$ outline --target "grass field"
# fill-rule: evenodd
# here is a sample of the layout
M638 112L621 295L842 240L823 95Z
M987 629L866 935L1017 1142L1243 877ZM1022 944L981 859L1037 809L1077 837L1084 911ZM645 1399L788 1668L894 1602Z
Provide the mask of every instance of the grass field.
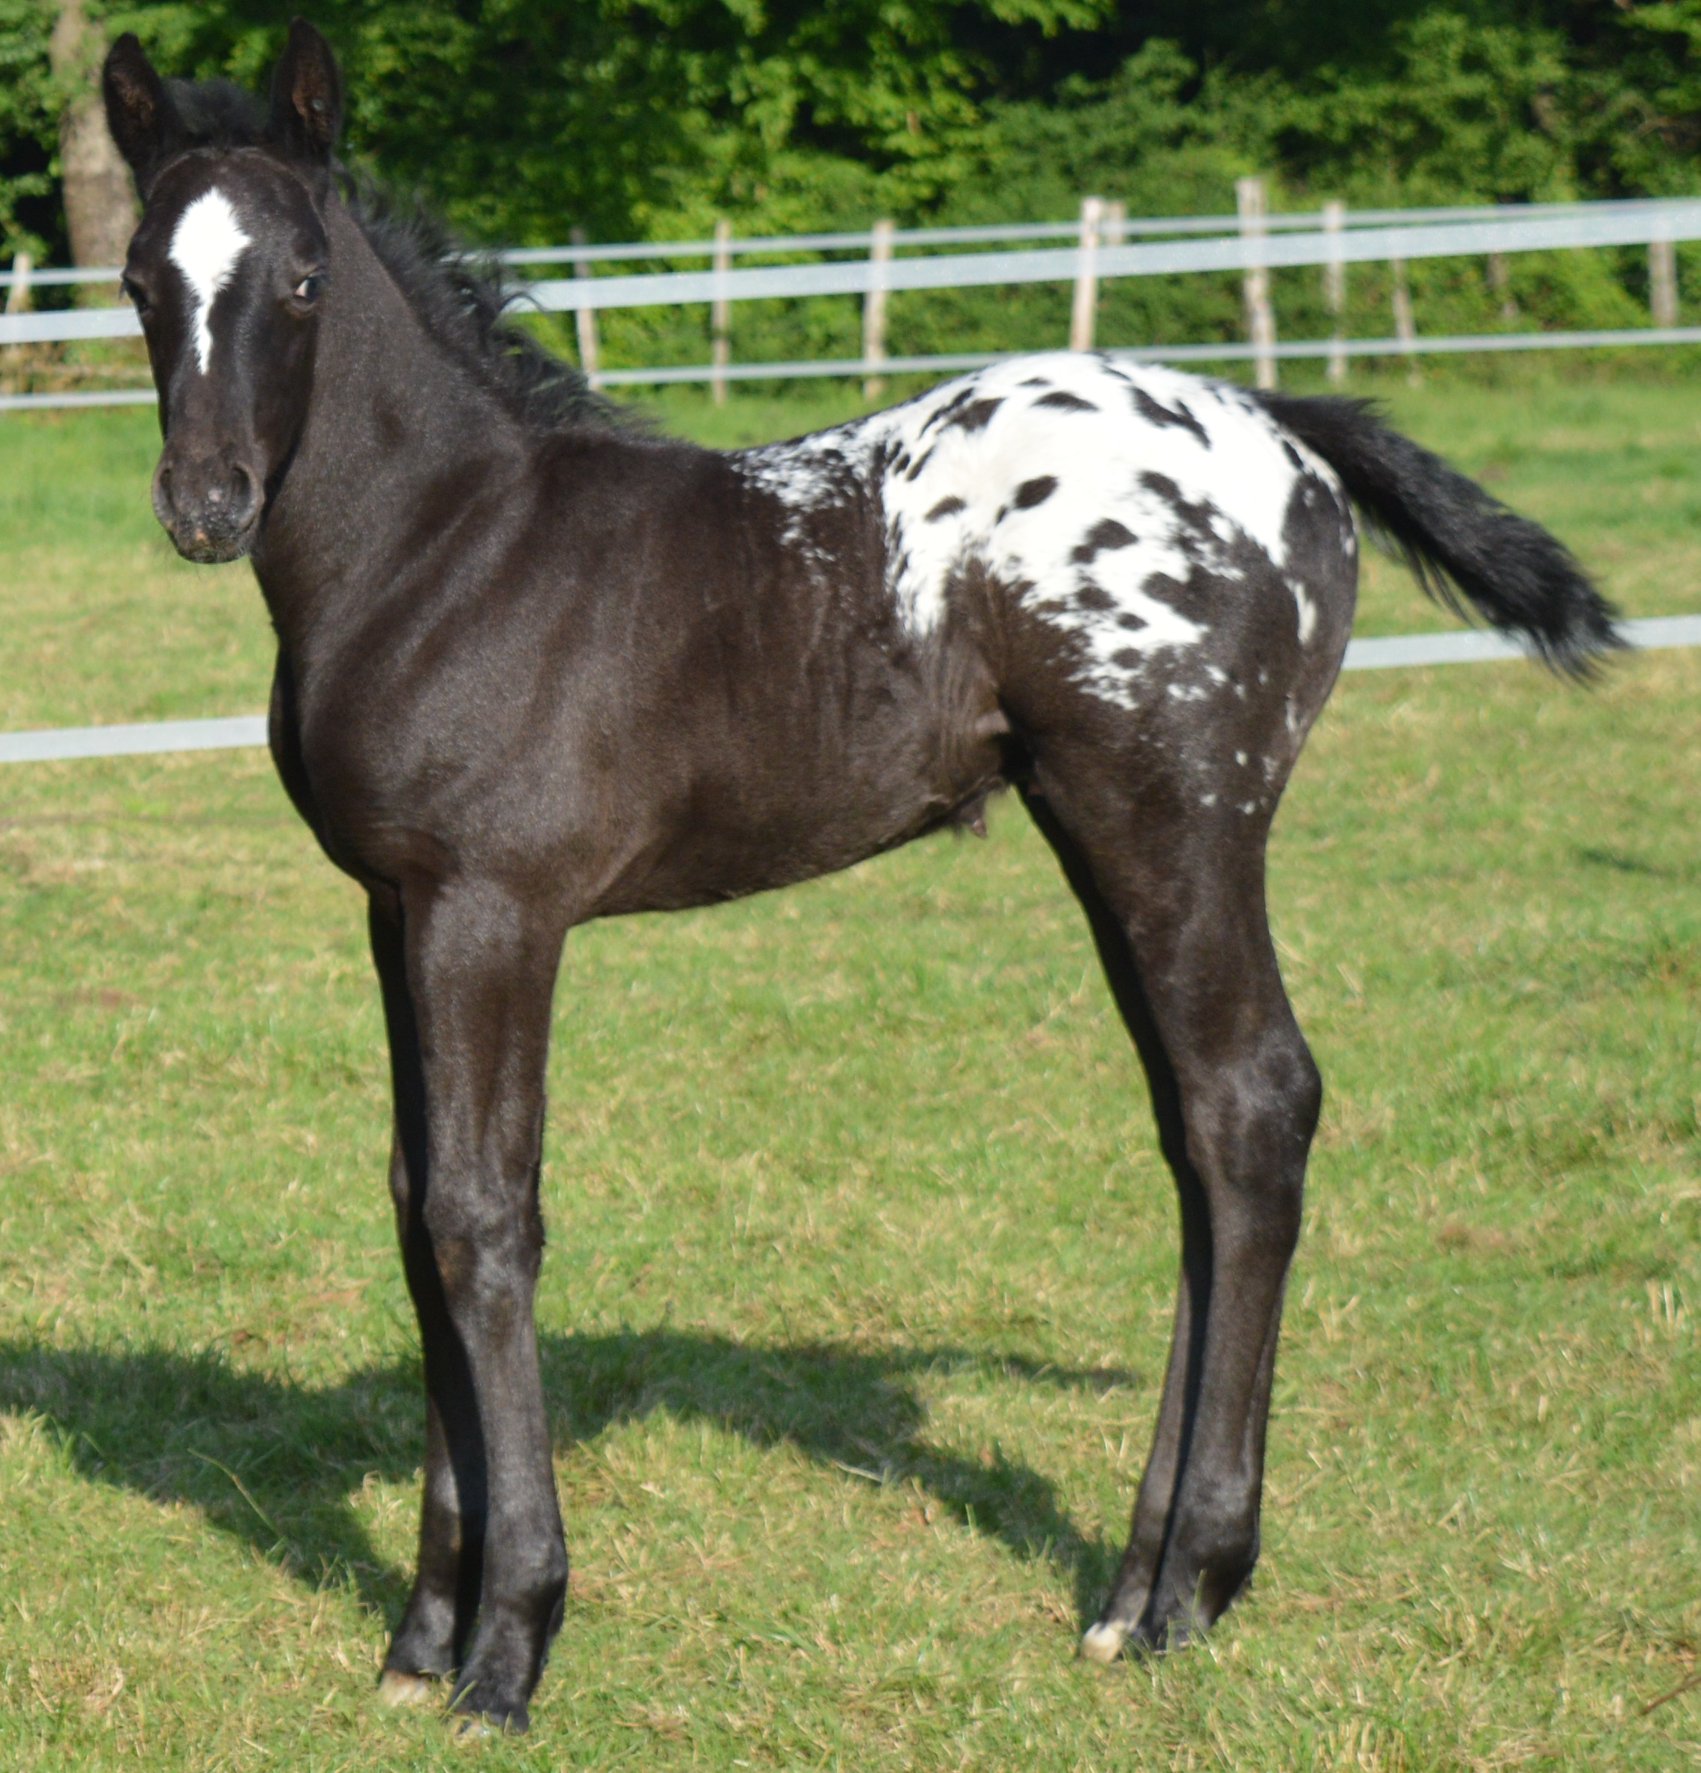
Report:
M258 752L10 767L0 777L0 1758L3 1768L1499 1768L1678 1769L1701 1758L1701 854L1696 821L1701 654L1629 658L1591 695L1514 664L1349 676L1315 735L1275 830L1271 907L1290 987L1329 1084L1277 1383L1262 1568L1251 1592L1202 1647L1105 1671L1072 1659L1076 1631L1110 1579L1156 1403L1175 1271L1174 1211L1127 1052L1072 902L1016 804L997 809L990 842L938 840L778 898L575 933L559 999L545 1191L552 1238L539 1307L575 1586L529 1739L455 1747L434 1718L380 1711L372 1683L411 1568L420 1432L415 1340L384 1201L385 1069L357 893L320 859ZM258 711L269 675L268 627L247 571L178 564L147 511L150 417L0 421L0 550L6 630L0 728ZM1397 394L1400 421L1566 536L1634 615L1701 610L1701 414L1687 388L1629 382ZM674 422L718 441L786 433L846 409L814 403L671 404ZM1394 572L1373 573L1360 633L1447 625Z

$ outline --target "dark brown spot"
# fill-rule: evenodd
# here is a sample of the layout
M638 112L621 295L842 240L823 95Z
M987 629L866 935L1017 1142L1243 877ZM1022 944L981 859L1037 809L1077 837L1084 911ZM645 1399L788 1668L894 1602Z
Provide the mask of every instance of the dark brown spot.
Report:
M1145 659L1139 650L1131 648L1123 648L1113 655L1112 662L1126 669L1132 670L1142 665Z
M1118 619L1118 625L1127 631L1136 632L1144 628L1148 625L1145 619L1131 612L1124 612Z
M939 521L959 513L966 509L966 501L959 497L952 496L941 500L928 512L926 520L930 522Z
M1017 509L1031 509L1048 499L1058 486L1058 480L1050 475L1029 480L1019 485L1015 492L1014 503Z
M975 384L971 384L960 391L945 405L932 414L923 424L921 434L925 435L933 426L949 419L956 413L972 398Z
M1116 519L1106 518L1096 523L1083 540L1071 553L1071 560L1073 564L1089 565L1099 552L1118 549L1132 545L1138 538Z
M1092 581L1083 581L1078 588L1076 596L1077 606L1083 610L1104 611L1115 607L1115 599L1100 586Z
M1003 403L1002 398L987 397L971 403L954 413L942 429L959 428L971 433L984 428Z
M1099 410L1093 403L1065 390L1056 390L1045 395L1034 403L1037 408L1049 407L1067 411L1078 411L1095 412Z
M1153 425L1182 428L1193 434L1202 447L1210 449L1210 441L1205 429L1188 409L1179 403L1173 408L1163 405L1143 389L1135 385L1130 392L1136 410L1142 418Z
M1147 491L1171 504L1180 504L1182 500L1179 486L1172 478L1155 471L1146 471L1139 476L1140 485Z

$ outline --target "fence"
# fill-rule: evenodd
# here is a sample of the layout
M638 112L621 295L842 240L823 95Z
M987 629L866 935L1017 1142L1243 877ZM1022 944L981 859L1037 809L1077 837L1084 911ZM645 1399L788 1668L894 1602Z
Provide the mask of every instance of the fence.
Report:
M581 353L599 386L707 382L721 394L731 381L863 375L871 385L887 374L975 367L995 359L990 352L893 357L887 350L885 312L891 292L1063 283L1075 286L1069 341L1076 349L1092 346L1096 291L1105 279L1238 272L1245 282L1249 339L1130 348L1117 354L1178 362L1251 360L1267 386L1282 358L1325 358L1338 376L1352 356L1701 343L1701 328L1676 325L1675 242L1701 239L1701 200L1675 199L1442 209L1349 211L1335 203L1317 212L1266 215L1258 181L1243 181L1236 216L1127 218L1117 205L1088 198L1076 222L898 230L880 222L869 232L735 238L723 227L714 240L522 249L499 255L515 268L567 265L572 275L540 278L524 286L527 299L542 311L575 313ZM1480 255L1496 266L1515 253L1643 246L1650 254L1651 326L1603 331L1500 333L1434 337L1417 336L1401 268L1415 260ZM861 358L734 364L730 349L732 304L815 295L861 296L865 306ZM1339 318L1346 266L1366 262L1395 266L1395 334L1391 338L1279 341L1266 279L1273 268L1321 267L1329 311ZM598 362L595 315L610 310L691 304L710 307L713 347L708 364L609 369ZM32 289L113 281L115 270L32 270L26 264L0 276L8 300L0 321L0 346L130 337L141 331L133 313L116 308L27 311ZM146 402L146 390L0 395L0 410ZM594 267L708 257L707 270L594 274ZM734 268L734 259L753 255L859 253L807 264Z
M228 717L0 733L0 765L259 747L268 743L266 715ZM1477 663L1525 657L1518 644L1494 633L1473 630L1351 640L1342 669L1353 671ZM1620 625L1627 643L1638 651L1701 647L1701 615L1630 620Z

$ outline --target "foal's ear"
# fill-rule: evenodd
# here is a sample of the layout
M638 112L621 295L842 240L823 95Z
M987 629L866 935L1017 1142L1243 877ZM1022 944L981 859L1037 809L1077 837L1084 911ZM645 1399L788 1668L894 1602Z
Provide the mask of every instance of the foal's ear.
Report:
M108 125L115 142L132 171L144 197L156 171L184 139L183 127L166 87L133 33L125 33L113 44L103 67L103 89Z
M320 165L328 163L341 127L343 108L342 78L333 52L322 34L299 16L292 21L288 43L273 74L269 136L292 155Z

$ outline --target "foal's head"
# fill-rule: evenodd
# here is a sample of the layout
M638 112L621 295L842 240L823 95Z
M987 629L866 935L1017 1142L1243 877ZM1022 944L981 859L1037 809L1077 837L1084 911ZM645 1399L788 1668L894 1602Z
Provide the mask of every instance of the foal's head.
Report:
M164 446L154 477L154 510L183 556L203 562L237 559L253 546L269 489L289 460L306 418L320 314L331 298L325 205L331 189L331 157L341 117L341 80L333 55L319 32L297 19L273 79L270 116L233 88L193 89L161 81L133 34L119 38L105 64L104 89L111 132L135 175L145 209L124 265L124 287L140 316L157 387Z

